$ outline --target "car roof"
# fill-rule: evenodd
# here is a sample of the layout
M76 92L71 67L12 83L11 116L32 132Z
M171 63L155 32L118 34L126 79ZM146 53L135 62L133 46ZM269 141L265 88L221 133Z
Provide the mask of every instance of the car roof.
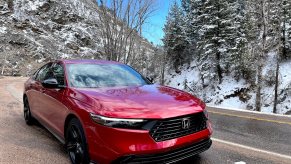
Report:
M115 61L102 60L88 59L60 59L62 60L57 60L57 62L61 62L65 64L123 64Z

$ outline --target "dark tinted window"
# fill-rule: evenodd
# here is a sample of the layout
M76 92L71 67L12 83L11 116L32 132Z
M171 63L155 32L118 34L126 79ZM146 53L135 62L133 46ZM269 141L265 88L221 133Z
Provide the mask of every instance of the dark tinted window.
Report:
M50 71L51 63L50 63L46 65L41 68L38 72L36 79L37 80L42 82L43 81L49 77L51 73Z
M64 69L62 65L58 64L54 64L52 68L53 75L56 80L57 78L58 83L61 85L65 85L64 78Z
M130 67L126 65L116 64L68 64L68 76L70 85L74 87L83 88L98 88L105 87L126 86L138 86L148 84L148 82L138 73Z

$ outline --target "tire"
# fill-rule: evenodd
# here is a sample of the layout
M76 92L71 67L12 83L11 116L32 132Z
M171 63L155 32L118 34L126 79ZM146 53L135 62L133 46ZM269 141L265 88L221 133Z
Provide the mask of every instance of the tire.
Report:
M27 125L33 125L34 123L34 119L31 114L30 106L29 105L28 98L26 97L24 97L23 101L24 107L24 111L23 109L24 114L24 118Z
M75 118L73 118L69 123L67 128L66 129L66 149L67 151L72 164L89 164L90 160L89 159L89 155L87 147L86 137L85 136L84 131L81 124L79 120Z

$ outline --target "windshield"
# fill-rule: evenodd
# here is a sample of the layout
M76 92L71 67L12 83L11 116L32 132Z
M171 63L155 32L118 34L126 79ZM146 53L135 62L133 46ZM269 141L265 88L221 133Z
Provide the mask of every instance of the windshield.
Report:
M129 66L120 64L68 64L68 74L69 82L72 87L81 88L97 88L108 87L129 86L139 86L149 84L149 82L143 77Z

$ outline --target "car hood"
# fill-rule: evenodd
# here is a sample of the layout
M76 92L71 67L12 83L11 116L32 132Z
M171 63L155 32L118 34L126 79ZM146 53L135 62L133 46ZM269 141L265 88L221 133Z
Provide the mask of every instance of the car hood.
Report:
M155 85L146 85L134 87L103 88L89 89L76 89L76 91L83 95L87 99L93 100L94 103L93 112L97 114L109 117L122 118L167 118L190 114L200 112L205 108L205 104L197 98L185 92L169 87L162 86L153 84Z

